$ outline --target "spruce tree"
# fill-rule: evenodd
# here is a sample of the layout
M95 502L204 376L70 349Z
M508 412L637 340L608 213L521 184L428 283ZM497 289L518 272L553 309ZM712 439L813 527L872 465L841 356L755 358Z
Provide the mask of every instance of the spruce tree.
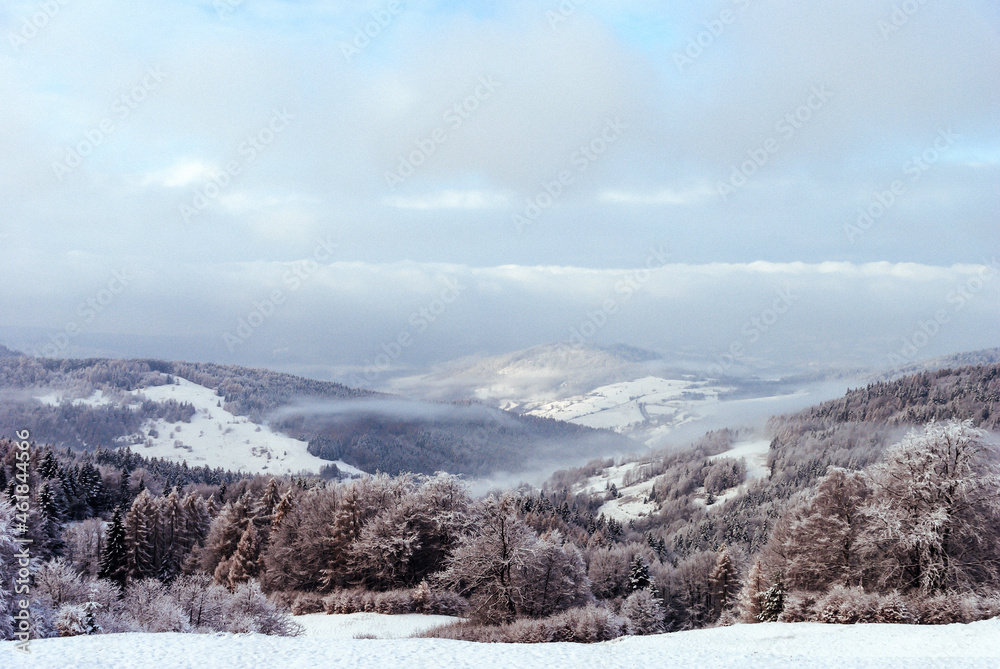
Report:
M649 568L640 555L635 555L631 561L628 588L628 592L631 593L636 591L650 588L651 584Z
M125 532L121 508L116 506L108 529L104 549L101 555L98 577L111 580L123 588L127 579L127 552L125 540Z
M783 611L786 591L780 573L773 584L765 591L761 600L761 612L757 618L762 622L776 622Z

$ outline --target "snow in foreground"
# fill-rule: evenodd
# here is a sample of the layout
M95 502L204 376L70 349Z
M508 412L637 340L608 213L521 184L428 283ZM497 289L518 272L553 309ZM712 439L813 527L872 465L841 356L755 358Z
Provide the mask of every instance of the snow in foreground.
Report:
M867 669L877 667L935 668L1000 667L1000 619L964 625L933 626L873 625L838 626L814 623L742 625L645 637L628 637L600 644L486 644L434 639L397 639L373 640L269 637L253 635L134 634L90 636L32 641L30 656L15 652L13 642L0 642L0 667L117 668L153 666L159 669L187 667L252 667L256 668L371 667L380 669L429 667L482 669L491 667L600 669L623 668L686 667L701 669L726 669L738 667Z
M360 635L368 635L381 639L395 639L406 638L433 628L461 621L461 618L441 615L403 614L394 615L360 612L348 614L333 614L317 613L294 616L294 620L304 627L306 638L352 639Z

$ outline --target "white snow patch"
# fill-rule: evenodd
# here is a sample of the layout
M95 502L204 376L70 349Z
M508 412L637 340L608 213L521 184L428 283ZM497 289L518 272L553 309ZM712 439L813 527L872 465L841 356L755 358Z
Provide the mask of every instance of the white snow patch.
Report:
M235 415L224 409L222 399L214 390L175 376L176 383L145 388L139 392L149 400L162 402L171 399L192 404L196 410L189 423L169 423L164 420L150 421L143 426L142 442L132 448L146 457L159 457L176 462L187 461L189 465L218 467L252 473L284 475L306 472L314 473L330 462L307 453L307 443L276 432L266 425L259 425L250 421L247 417ZM337 463L338 467L349 473L361 472L345 463ZM150 429L155 429L157 436L150 436Z
M760 439L736 443L728 450L713 456L708 460L719 458L745 459L747 467L747 480L766 478L770 475L770 470L766 463L771 441L767 439Z
M486 644L438 639L397 639L371 640L219 634L117 634L31 640L29 653L18 652L14 641L0 641L0 666L21 669L89 669L154 665L159 669L202 669L213 666L255 669L333 667L343 666L382 669L397 667L465 669L511 668L537 669L606 669L671 666L680 669L730 669L750 667L773 669L904 669L993 669L1000 665L1000 620L995 619L966 625L918 626L880 624L830 625L815 623L771 623L725 627L642 637L627 637L604 643Z
M294 620L305 627L306 638L351 639L363 634L375 636L380 639L392 639L407 638L415 634L463 620L457 617L438 615L412 614L402 614L394 615L361 612L349 614L332 614L318 613L295 616Z
M697 407L717 403L719 394L727 388L684 379L670 379L648 376L636 380L601 386L583 395L526 406L526 414L552 418L591 427L609 429L624 433L639 429L661 433L698 418Z

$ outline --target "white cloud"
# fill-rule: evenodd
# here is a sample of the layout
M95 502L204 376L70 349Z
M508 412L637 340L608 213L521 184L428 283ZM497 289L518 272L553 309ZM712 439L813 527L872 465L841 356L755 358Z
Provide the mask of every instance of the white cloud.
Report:
M385 202L388 206L400 209L430 210L439 209L464 209L471 210L500 208L508 205L510 198L502 193L477 190L444 190L438 192L421 195L409 196L395 195L386 198Z

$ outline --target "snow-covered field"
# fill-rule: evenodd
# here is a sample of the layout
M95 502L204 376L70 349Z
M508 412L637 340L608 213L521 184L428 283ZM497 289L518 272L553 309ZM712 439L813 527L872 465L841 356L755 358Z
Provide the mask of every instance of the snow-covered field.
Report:
M648 376L636 380L612 384L596 388L586 394L524 407L524 413L561 420L597 428L605 428L628 434L641 426L645 429L676 427L698 418L697 410L701 405L716 403L719 395L725 388L710 385L704 382L680 379L670 379Z
M306 638L353 639L360 635L369 635L381 639L390 639L407 638L421 632L463 620L457 617L437 615L409 614L392 615L372 613L332 614L317 613L295 616L295 621L304 627Z
M220 398L214 390L175 376L175 383L144 388L134 394L132 398L139 402L144 399L161 402L171 399L192 404L196 410L189 423L170 423L164 420L147 421L132 448L143 456L158 457L175 462L185 461L192 466L219 467L251 473L283 475L305 472L315 473L330 462L308 454L307 443L276 432L267 425L254 423L244 416L237 416L224 409ZM99 390L90 397L72 401L91 405L110 404L112 399L103 397ZM54 393L36 398L46 404L57 404L63 399ZM337 467L349 474L358 475L364 472L338 460Z
M330 667L469 669L501 668L646 669L660 668L723 669L754 667L785 669L862 669L887 668L996 669L1000 664L1000 623L997 619L964 625L933 626L871 625L840 626L815 623L741 625L644 637L627 637L599 644L487 644L435 639L397 639L375 640L267 637L255 635L127 634L48 639L31 642L30 654L18 653L13 642L0 642L0 667L33 669L122 668L155 667L159 669L220 667L225 668L308 669Z

